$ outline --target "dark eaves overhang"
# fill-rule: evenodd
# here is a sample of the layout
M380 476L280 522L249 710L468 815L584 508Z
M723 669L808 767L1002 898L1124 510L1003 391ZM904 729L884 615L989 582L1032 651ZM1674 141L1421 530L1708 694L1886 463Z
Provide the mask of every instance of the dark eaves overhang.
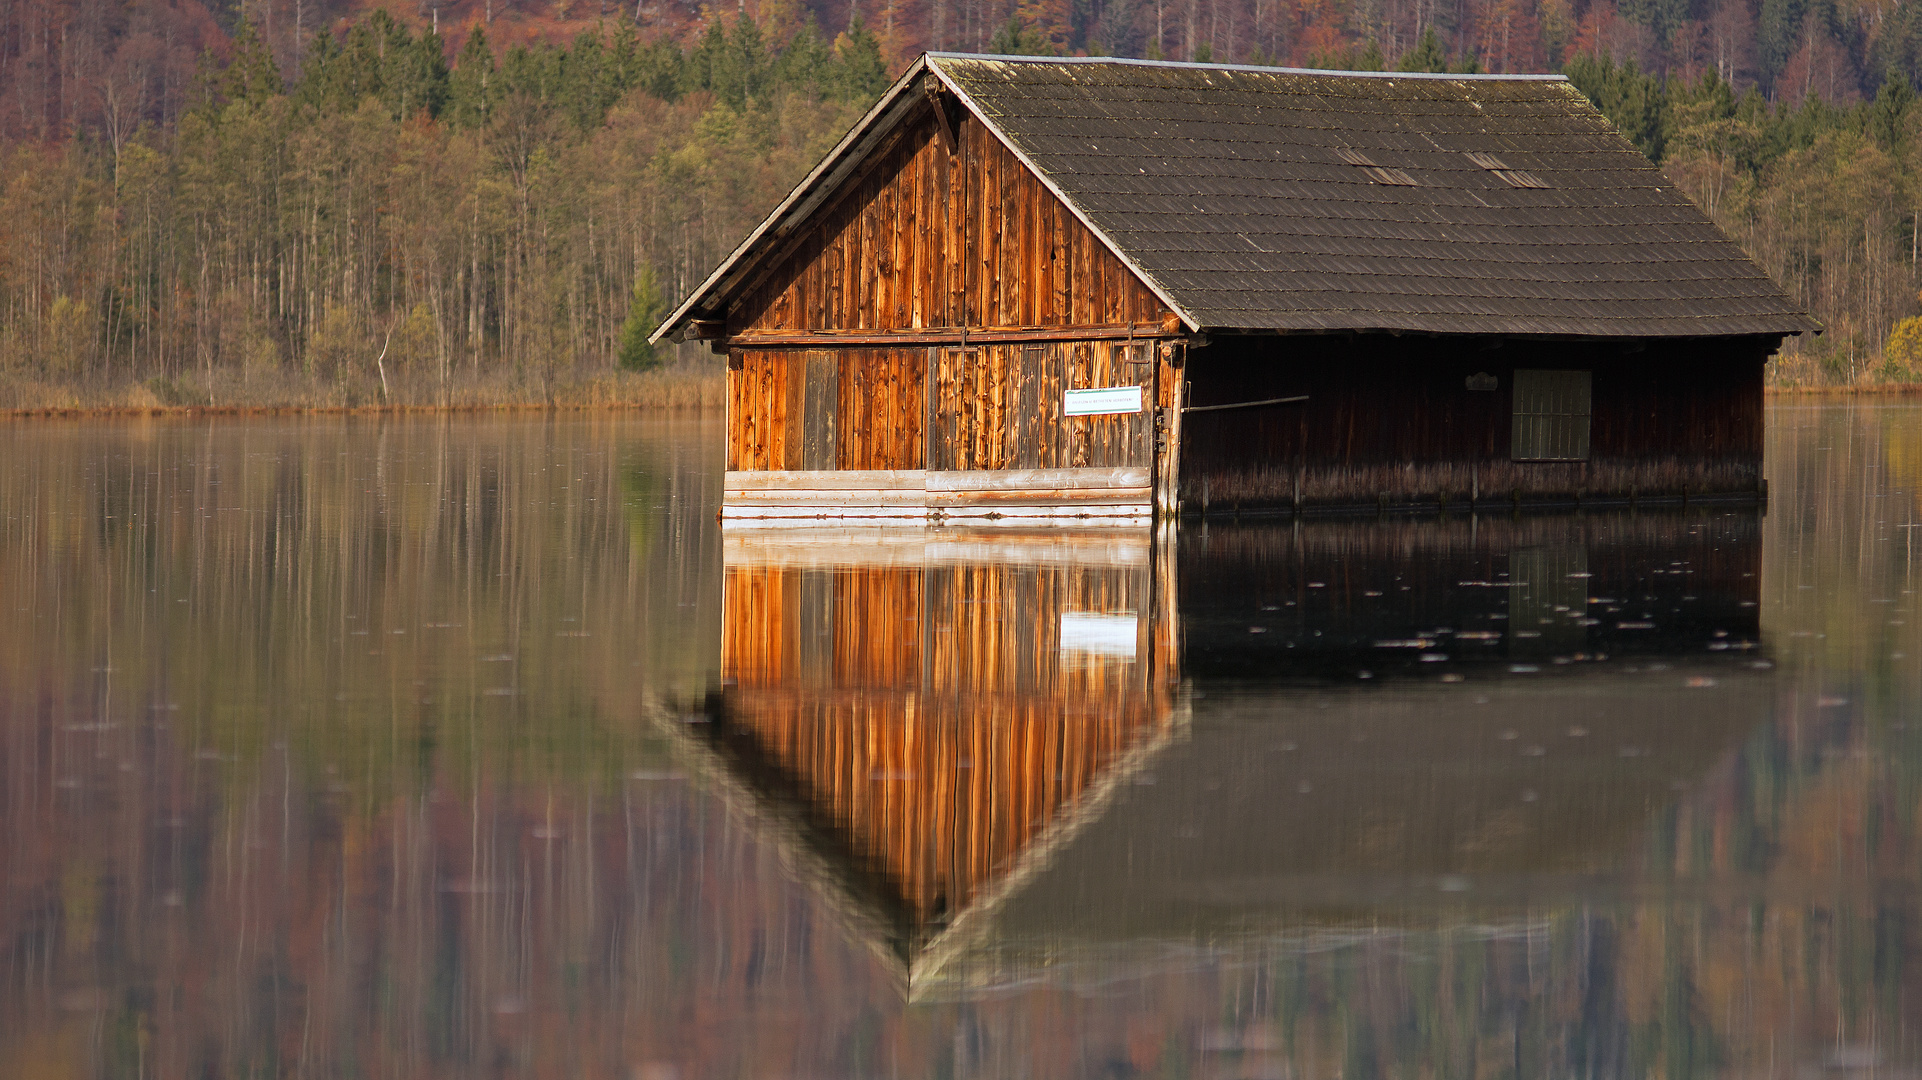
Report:
M1019 58L924 52L832 150L650 335L650 344L666 338L679 344L693 327L700 338L722 337L727 303L772 253L782 250L797 231L805 228L822 205L841 191L844 183L867 162L869 155L913 112L923 96L914 91L929 74L972 113L1091 233L1193 331L1201 329L1198 321L1100 227L988 116L957 82L940 70L940 59L1015 61Z

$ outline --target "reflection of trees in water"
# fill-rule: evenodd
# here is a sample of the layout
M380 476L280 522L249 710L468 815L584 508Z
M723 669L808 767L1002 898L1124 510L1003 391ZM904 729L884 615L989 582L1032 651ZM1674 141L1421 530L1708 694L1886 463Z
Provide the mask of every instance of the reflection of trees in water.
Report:
M436 957L499 963L506 928L525 924L534 880L552 895L570 874L595 878L590 849L570 840L626 790L622 777L650 754L632 720L649 694L700 685L713 639L714 549L697 525L713 496L703 423L558 418L524 420L325 420L16 425L0 466L0 569L15 615L0 632L0 683L8 880L0 913L32 994L6 997L38 1008L1 1021L22 1031L92 1025L100 1008L145 1016L101 1029L193 1057L204 1035L229 1064L278 1054L291 1001L307 1015L323 985L347 1007L362 974L397 994ZM649 469L655 536L636 539L625 473ZM447 954L454 915L477 921L481 939ZM163 971L195 988L186 1000L153 979ZM382 952L402 939L412 943L380 972ZM358 917L377 894L389 919Z
M653 688L699 686L716 659L720 565L701 457L685 441L615 422L382 425L357 421L10 429L0 459L0 593L15 610L0 628L0 1073L155 1074L628 1075L650 1062L677 1062L681 1075L1103 1076L1427 1073L1439 1076L1759 1074L1880 1055L1885 1067L1914 1064L1917 767L1917 632L1911 569L1892 524L1914 519L1918 483L1899 452L1922 428L1888 413L1777 410L1761 612L1777 684L1755 728L1669 802L1653 791L1645 827L1618 852L1627 866L1576 895L1531 900L1502 918L1386 924L1282 928L1254 938L1168 942L1151 962L1090 949L1037 968L1031 981L976 998L912 1007L758 833L680 778L637 720ZM630 525L635 497L668 505L644 544ZM621 483L621 468L661 460L666 491Z

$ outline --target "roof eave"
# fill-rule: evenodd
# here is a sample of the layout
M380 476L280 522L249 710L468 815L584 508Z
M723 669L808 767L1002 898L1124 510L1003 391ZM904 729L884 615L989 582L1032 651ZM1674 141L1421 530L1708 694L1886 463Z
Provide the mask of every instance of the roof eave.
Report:
M1495 325L1472 329L1423 327L1411 325L1295 326L1248 326L1213 323L1198 328L1203 336L1290 337L1362 336L1461 338L1516 338L1545 341L1624 342L1663 340L1788 337L1823 334L1825 326L1802 314L1765 325L1760 322L1740 327L1716 326L1680 331L1665 325L1659 329L1612 333L1544 330Z

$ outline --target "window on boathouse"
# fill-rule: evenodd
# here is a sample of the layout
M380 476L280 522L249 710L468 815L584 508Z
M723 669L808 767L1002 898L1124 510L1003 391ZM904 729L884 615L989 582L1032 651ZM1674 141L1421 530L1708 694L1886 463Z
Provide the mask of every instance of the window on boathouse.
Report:
M1514 461L1587 461L1590 455L1591 392L1592 372L1565 370L1515 370L1513 382L1513 416L1511 456Z

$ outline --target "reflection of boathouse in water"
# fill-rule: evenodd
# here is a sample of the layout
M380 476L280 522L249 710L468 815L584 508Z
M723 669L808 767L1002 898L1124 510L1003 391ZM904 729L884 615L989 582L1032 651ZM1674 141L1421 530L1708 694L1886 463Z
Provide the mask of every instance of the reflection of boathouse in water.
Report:
M1764 363L1784 337L1816 326L1568 82L1557 76L1476 76L1310 71L1117 60L925 55L654 334L705 339L728 357L728 462L723 514L729 522L831 518L1128 519L1212 509L1650 498L1758 492Z
M1086 956L1125 962L1327 931L1526 919L1614 887L1652 816L1704 773L1767 712L1766 680L1755 670L1760 532L1754 515L1623 516L1322 524L1199 531L1149 536L835 533L731 534L726 545L723 686L701 724L677 725L683 747L898 973L911 996L944 995Z

